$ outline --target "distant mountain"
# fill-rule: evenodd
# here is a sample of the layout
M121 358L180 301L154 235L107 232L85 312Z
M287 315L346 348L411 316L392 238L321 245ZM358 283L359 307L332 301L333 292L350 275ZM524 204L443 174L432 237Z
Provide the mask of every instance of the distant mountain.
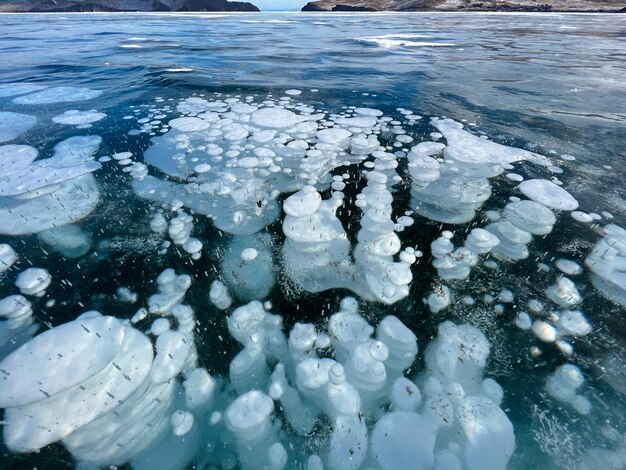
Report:
M520 11L543 12L626 12L626 0L621 0L320 0L308 2L301 11Z
M115 12L144 11L148 12L171 11L183 12L200 11L229 11L256 12L260 10L251 3L247 2L220 0L0 0L0 12Z

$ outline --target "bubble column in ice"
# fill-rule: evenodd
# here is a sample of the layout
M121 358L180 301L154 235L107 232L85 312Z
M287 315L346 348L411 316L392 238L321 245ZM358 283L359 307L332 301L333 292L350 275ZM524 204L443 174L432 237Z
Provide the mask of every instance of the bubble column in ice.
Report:
M439 277L445 280L462 280L468 278L472 268L479 262L479 255L490 252L499 242L497 237L484 229L476 228L471 231L465 242L465 246L455 249L451 241L453 234L448 231L444 231L440 237L431 243L431 252L433 256L433 265L437 270Z
M277 442L278 422L273 421L274 404L271 398L261 391L253 390L242 395L235 399L225 412L225 421L229 430L234 434L237 446L238 462L243 470L263 468L280 470L285 467L280 465L282 460L273 449Z
M92 238L78 226L73 224L69 224L47 229L39 233L39 236L44 243L50 246L67 258L77 258L88 252L91 248Z
M327 337L310 324L297 323L290 333L286 349L284 336L280 332L282 323L277 316L266 311L261 303L256 301L238 308L228 318L229 333L244 346L243 352L252 345L260 345L262 361L250 361L259 366L253 373L240 367L235 359L231 364L232 385L238 393L248 394L252 390L267 390L271 397L280 402L286 419L297 434L306 435L315 425L321 412L331 420L333 430L329 438L329 452L324 456L331 468L356 468L364 461L367 450L367 429L361 412L370 413L389 400L392 378L386 375L386 361L394 378L413 362L417 349L414 336L394 317L388 317L379 328L379 336L390 342L390 351L383 342L370 339L374 329L357 313L358 307L354 298L346 298L342 303L342 310L331 317L328 327L336 358L342 358L343 364L332 359L319 357L316 350L328 348ZM359 387L368 397L368 409L363 409ZM251 380L254 376L256 383L248 383L249 391L240 387L241 380ZM273 373L269 376L267 366L276 362Z
M451 240L453 234L448 231L443 231L442 236L431 242L431 251L433 258L432 264L437 270L438 276L443 280L466 279L469 275L472 267L476 265L478 261L477 255L469 249L461 248L455 250Z
M335 357L339 362L344 363L347 361L357 345L369 340L374 332L373 328L358 311L358 302L353 297L347 297L342 300L340 310L331 316L328 322L328 330L335 353Z
M37 331L38 325L34 324L33 312L31 303L23 295L10 295L0 300L0 360L27 341L31 338L33 334Z
M14 284L18 287L21 293L25 295L30 295L38 297L44 297L46 288L50 285L52 278L48 271L42 268L29 268L19 273Z
M384 362L389 358L389 351L385 344L379 341L370 339L357 345L353 350L348 360L345 364L345 373L349 383L358 390L364 409L374 409L381 405L386 400L388 391L386 390L387 378L387 373Z
M393 198L387 187L387 177L381 173L375 171L367 173L368 182L362 193L361 206L363 210L363 216L361 220L361 228L357 235L358 243L354 250L355 267L357 278L371 293L363 298L370 300L375 300L388 304L392 304L408 295L412 276L409 260L394 262L393 257L400 251L401 243L395 232L395 225L391 219L391 205Z
M113 317L103 316L96 312L89 312L76 320L53 328L37 336L4 359L2 369L7 371L0 396L0 406L5 407L5 442L9 448L18 451L33 451L60 439L78 460L95 464L121 464L162 436L165 426L159 425L160 417L167 414L174 383L154 388L149 378L153 356L151 343L144 335ZM43 369L34 365L43 361L48 366Z
M171 315L175 306L182 300L187 290L191 284L191 277L187 275L177 275L173 269L167 269L158 276L156 281L159 293L151 296L148 300L148 309L151 314L163 316Z
M558 367L548 378L545 387L546 391L556 400L570 404L577 412L583 415L589 414L591 410L591 404L588 399L581 395L577 394L577 390L581 387L584 382L584 377L579 368L571 364L566 364Z
M297 390L289 383L285 373L285 368L282 363L278 363L275 368L271 376L271 384L269 388L269 394L275 401L279 401L290 427L298 434L304 436L308 435L313 429L317 421L319 411L314 407L310 406L307 402L303 400Z
M289 365L287 343L282 330L282 318L267 312L261 302L253 301L248 304L238 307L227 318L227 325L230 333L237 341L243 345L244 349L237 354L230 364L230 377L233 388L240 394L255 389L264 389L268 386L270 379L270 372L269 361L275 362L280 361Z
M22 295L11 295L0 300L0 317L6 320L9 330L21 330L31 325L34 322L32 316L33 312L31 303Z
M217 280L212 283L210 288L209 297L211 301L218 309L223 310L227 309L231 306L233 301L227 287L221 281Z
M181 303L191 283L191 278L187 275L177 275L173 270L167 269L157 277L158 293L148 299L150 313L161 316L152 322L151 332L156 335L155 347L156 353L150 372L149 377L155 388L173 384L174 388L170 407L161 417L159 423L163 423L165 434L133 459L133 466L138 469L154 468L156 464L170 468L184 468L196 455L203 446L201 441L204 431L200 423L208 418L207 414L213 402L216 389L216 382L204 368L198 366L194 332L196 324L195 314L190 306ZM182 386L178 379L182 375Z
M610 224L604 227L604 236L598 241L585 260L585 265L592 271L591 280L594 286L608 297L622 306L626 308L626 231L621 227L614 224Z
M296 409L299 398L295 392L289 385L284 374L283 364L289 363L286 340L282 331L282 318L267 311L259 301L253 301L234 310L227 318L228 332L245 347L231 362L230 369L231 385L239 396L228 408L225 414L227 427L233 434L237 443L238 461L245 468L283 468L284 455L280 450L282 444L277 443L277 434L280 424L271 420L274 407L272 398L278 400L285 399L286 415L294 419L294 427L298 425L299 421L306 409ZM274 373L270 376L269 361L277 363ZM260 391L269 389L270 396ZM304 427L308 424L300 422Z
M529 255L527 246L532 240L532 235L546 235L550 233L556 221L554 213L547 207L535 201L523 200L511 202L505 206L503 219L488 225L484 228L499 238L499 244L492 249L492 253L499 259L511 261L526 259Z
M32 305L23 295L10 295L0 300L0 359L1 359L30 339L37 330L38 326L34 325ZM14 265L18 258L18 256L14 249L8 244L0 244L0 275L6 272ZM23 288L26 284L27 279L22 278ZM47 273L40 272L44 279L50 275L46 276Z
M378 419L371 434L371 454L380 468L385 470L411 468L421 469L434 468L464 468L471 469L494 468L505 469L514 448L514 437L511 423L499 406L502 396L502 390L492 378L483 380L482 375L490 345L480 331L468 325L455 325L449 321L440 324L438 336L427 347L425 358L427 369L419 378L420 388L414 383L403 377L396 378L391 389L392 410Z
M337 287L351 288L350 284L354 284L354 270L349 256L350 246L347 235L335 213L342 203L341 199L332 198L324 201L314 187L306 185L303 189L286 199L283 206L286 215L283 222L283 229L286 239L283 249L283 259L285 272L293 282L310 292L318 292Z
M439 420L441 428L449 428L452 432L446 434L452 440L461 446L466 468L505 468L514 448L513 426L499 406L502 396L502 390L496 382L482 377L490 347L483 333L469 325L456 325L451 322L440 323L438 337L428 345L425 355L426 374L421 378L426 396L425 408L427 413Z
M351 385L347 379L343 365L329 358L308 357L298 364L296 370L296 386L302 397L330 419L332 428L328 443L327 464L330 468L346 469L359 467L364 460L367 450L367 429L361 414L361 403L358 391Z
M483 139L464 130L462 124L449 119L441 119L433 118L430 123L440 131L446 139L447 146L438 143L428 142L420 143L409 152L409 168L412 178L412 206L418 214L440 222L458 224L468 222L474 218L476 212L491 195L491 186L488 179L503 173L503 166L517 161L528 160L540 165L549 165L547 159L526 150L505 146ZM443 160L439 162L431 157L443 150Z
M503 392L495 380L482 378L489 350L489 343L480 331L468 325L441 324L437 338L428 346L425 357L427 369L420 377L421 388L402 375L413 364L417 351L416 336L395 317L385 317L378 327L376 339L371 338L374 330L358 312L358 306L354 298L345 298L339 311L330 317L327 327L335 358L319 356L318 349L327 346L323 334L310 324L297 324L290 333L288 343L281 333L280 316L270 314L258 300L238 308L228 317L229 333L246 348L252 343L262 345L265 363L258 388L244 391L228 409L244 411L249 398L258 403L260 431L248 435L247 427L232 420L226 424L235 437L238 453L245 467L252 457L266 465L270 447L283 448L276 438L277 424L272 425L272 409L264 391L281 405L283 416L297 436L306 436L315 426L321 414L332 424L325 451L310 457L312 464L321 465L323 461L329 468L350 469L376 463L382 469L427 468L437 462L446 462L454 468L479 469L484 461L492 468L505 468L514 448L514 437L511 423L500 408ZM306 444L292 436L293 455L301 455L300 446ZM372 434L368 433L367 420L375 420ZM392 403L392 412L383 412L388 403ZM269 375L270 365L274 371Z
M263 299L268 295L275 283L274 266L272 252L272 237L266 233L259 233L254 235L244 235L234 236L226 249L226 253L221 265L222 274L226 284L237 298L245 302L255 299Z
M0 274L1 274L8 270L16 261L18 257L14 249L10 245L6 244L0 244Z
M414 362L418 351L417 339L414 333L408 328L395 316L386 316L379 324L376 331L376 338L387 347L388 355L384 362L389 383L393 382L394 379L403 375L404 371L408 369Z
M412 195L414 191L418 193L432 182L437 180L441 175L441 164L433 156L438 154L445 148L444 144L433 142L421 142L412 148L407 155L408 167L411 178Z
M554 284L545 289L546 296L553 302L563 308L571 308L582 302L582 298L574 282L564 276L559 276Z
M447 286L442 284L443 285L436 285L433 290L424 300L424 301L428 306L432 313L437 313L442 310L448 307L452 301L452 294L450 290Z
M488 179L461 172L449 161L439 162L432 157L446 147L441 143L423 142L412 148L408 155L410 175L412 180L411 191L411 207L419 214L432 220L446 223L459 224L468 222L474 218L476 212L491 195L491 190Z
M179 210L177 216L172 218L169 223L168 234L175 244L183 246L189 241L193 227L193 218L188 214L181 210Z
M14 235L37 233L77 221L85 217L95 209L99 199L99 192L95 179L91 173L100 168L100 164L92 159L101 142L101 138L97 136L76 136L65 140L56 145L53 157L37 160L38 152L33 147L22 145L10 145L0 146L0 168L4 176L0 184L0 233Z

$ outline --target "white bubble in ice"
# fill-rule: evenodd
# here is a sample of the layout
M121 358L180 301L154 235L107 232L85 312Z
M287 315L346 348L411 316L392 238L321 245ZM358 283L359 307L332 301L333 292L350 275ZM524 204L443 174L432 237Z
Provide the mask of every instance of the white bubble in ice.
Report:
M15 139L33 127L37 122L37 118L34 116L18 113L10 112L0 112L0 143L9 141Z
M60 86L48 88L34 93L18 97L12 101L17 104L29 105L52 104L66 102L71 102L89 100L99 97L103 91L79 87Z

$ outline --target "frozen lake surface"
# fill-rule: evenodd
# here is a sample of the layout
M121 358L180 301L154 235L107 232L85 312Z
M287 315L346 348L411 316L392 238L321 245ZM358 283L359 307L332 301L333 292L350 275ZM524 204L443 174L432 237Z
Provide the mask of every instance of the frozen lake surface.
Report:
M93 468L129 464L134 468L481 469L626 468L626 244L624 15L416 14L97 14L0 15L0 401L3 432L0 467L14 468Z

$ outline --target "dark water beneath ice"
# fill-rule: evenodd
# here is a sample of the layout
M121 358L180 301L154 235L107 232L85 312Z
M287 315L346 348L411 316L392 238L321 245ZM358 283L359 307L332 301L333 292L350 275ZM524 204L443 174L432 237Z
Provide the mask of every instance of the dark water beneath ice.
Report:
M37 115L38 124L14 142L35 146L43 154L64 138L88 133L104 138L97 157L127 150L139 157L150 144L148 134L128 135L138 124L122 118L137 109L141 118L157 97L176 100L203 93L280 97L287 88L303 90L298 101L338 113L345 106L372 107L398 118L397 106L424 116L444 116L477 124L472 131L481 131L498 142L554 157L564 172L559 177L585 212L609 211L618 225L626 224L625 154L626 128L626 65L624 47L625 15L419 14L324 15L292 14L183 15L163 14L0 15L0 84L26 82L57 86L82 86L104 91L99 98L83 102L29 106L14 104L10 98L0 98L0 110ZM385 314L395 314L416 333L421 350L436 333L437 324L446 319L478 325L493 344L487 374L496 378L505 390L503 406L515 428L517 447L510 468L571 468L590 447L616 448L611 429L626 436L626 425L623 348L626 343L625 310L597 293L585 273L575 279L584 299L582 307L595 329L591 335L576 341L572 361L586 374L585 394L593 404L592 414L583 419L542 392L546 376L565 361L557 349L514 327L515 307L497 316L487 304L471 308L460 303L434 315L421 302L436 275L426 256L414 269L411 296L389 307L369 303L366 314L374 322ZM186 300L196 308L200 325L198 338L201 363L214 375L227 374L227 364L238 349L227 333L222 315L207 304L207 293L228 236L214 229L209 221L197 220L194 231L206 243L203 258L197 263L171 249L165 257L156 255L160 241L148 229L150 205L133 194L128 176L112 164L95 174L103 194L96 212L80 224L95 239L94 250L76 262L44 250L36 236L1 237L20 253L20 268L32 265L48 268L54 280L46 295L58 301L50 308L40 305L35 315L40 322L58 326L91 307L115 316L130 317L137 307L119 303L112 297L118 285L130 286L143 300L154 292L154 279L165 267L191 273L196 280ZM606 222L581 224L562 213L551 235L534 239L530 259L496 272L477 267L468 283L456 285L455 293L479 298L508 286L521 300L541 296L541 291L553 282L555 275L537 270L537 261L551 265L561 256L582 262ZM284 314L286 327L298 321L323 322L348 292L336 291L294 299L278 286L270 295L276 311ZM21 456L0 448L0 465L4 468L73 468L71 458L56 444L37 454ZM85 131L53 123L50 118L70 109L95 109L108 115ZM425 251L440 231L441 225L421 218L400 237ZM501 209L515 191L512 183L501 176L493 180L494 194L481 210ZM597 365L607 353L622 355L610 378ZM423 141L433 129L424 118L409 131ZM14 293L13 279L17 271L8 272L0 285L2 297ZM539 176L537 168L524 164L514 170L527 177ZM544 352L536 359L528 351L536 345ZM268 229L280 239L280 222ZM406 208L408 201L400 196L393 204ZM558 160L564 154L576 157L573 161ZM474 223L485 222L480 213Z

